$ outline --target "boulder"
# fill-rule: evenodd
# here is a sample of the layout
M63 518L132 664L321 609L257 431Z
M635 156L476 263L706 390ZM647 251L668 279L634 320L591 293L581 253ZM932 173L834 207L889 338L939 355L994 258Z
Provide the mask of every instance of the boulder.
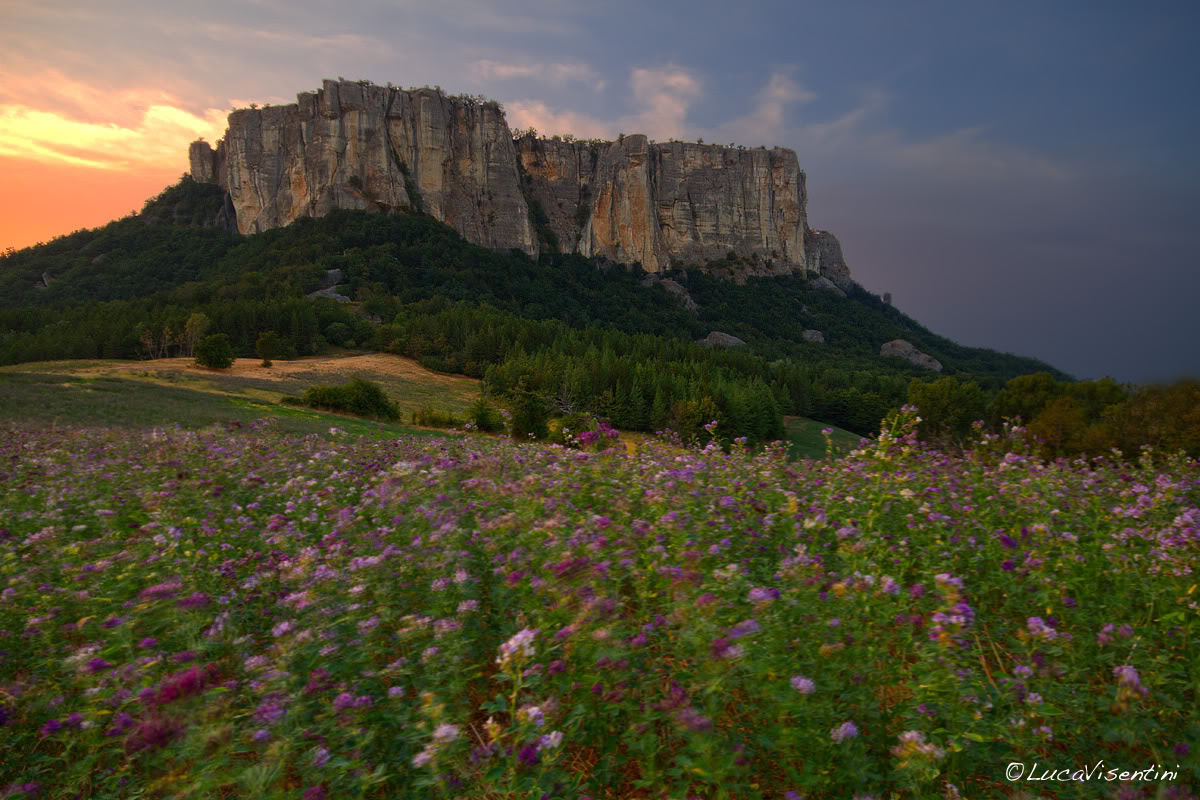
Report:
M897 339L881 345L880 356L901 358L919 367L937 372L941 372L943 368L941 363L931 356L917 350L914 345L905 340Z
M336 292L339 287L335 285L331 287L326 288L315 291L307 295L308 299L327 298L332 299L340 303L348 303L352 302L351 298Z
M706 338L702 339L696 340L696 344L706 347L733 347L746 346L746 342L736 337L726 333L717 331L712 331Z
M822 332L817 330L808 329L803 331L802 336L805 341L823 344L825 340Z
M698 305L690 295L685 287L673 280L669 279L664 279L659 283L668 293L676 297L681 301L688 312L694 315L698 313L699 309Z
M847 297L846 292L825 276L819 276L809 281L809 285L816 288L832 292L842 297Z

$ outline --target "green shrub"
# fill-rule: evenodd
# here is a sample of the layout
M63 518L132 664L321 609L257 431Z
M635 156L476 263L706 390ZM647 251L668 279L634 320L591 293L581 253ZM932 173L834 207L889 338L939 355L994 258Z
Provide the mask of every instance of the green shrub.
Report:
M196 345L195 352L195 362L201 366L216 369L226 369L232 366L234 359L234 354L229 338L226 334L220 333L207 336Z
M481 394L468 411L468 419L474 423L477 429L484 432L498 432L504 430L504 423L497 409Z
M422 426L444 428L457 427L463 424L459 418L450 413L436 410L431 405L427 405L413 412L412 419L414 423Z
M349 326L340 322L334 322L327 326L324 331L324 338L330 343L336 346L344 346L351 338L353 334Z
M544 439L548 436L549 408L542 395L527 389L523 379L513 393L512 420L512 437L518 439Z
M302 398L303 404L313 408L343 412L365 417L393 420L399 419L399 411L388 399L383 389L373 382L359 378L343 386L318 385L306 390Z
M262 367L270 367L274 358L278 357L280 352L282 343L278 334L273 331L268 331L261 334L258 338L256 344L256 353L262 360Z

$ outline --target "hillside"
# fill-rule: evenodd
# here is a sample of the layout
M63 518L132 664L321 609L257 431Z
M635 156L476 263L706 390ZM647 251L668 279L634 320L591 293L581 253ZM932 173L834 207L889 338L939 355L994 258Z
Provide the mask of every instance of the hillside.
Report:
M142 213L0 257L0 364L73 358L136 358L147 354L147 336L159 343L158 356L178 353L171 338L191 313L205 313L215 331L229 334L239 355L252 356L255 339L262 330L279 331L297 356L316 354L332 343L393 349L436 369L482 378L489 367L536 355L536 338L561 348L552 320L581 335L577 360L595 346L595 361L629 359L628 367L610 366L597 395L610 388L613 401L636 390L648 412L657 400L655 386L637 377L639 359L664 358L679 379L660 393L668 407L677 401L712 399L728 418L739 416L733 394L771 394L764 414L788 413L834 423L858 433L868 433L888 409L904 402L910 379L930 374L904 361L878 355L882 343L901 338L943 363L944 371L995 390L1012 377L1050 368L1035 360L958 345L931 332L879 298L851 284L846 296L794 275L748 277L741 283L717 277L723 265L737 266L739 259L649 276L639 269L569 254L544 254L535 260L518 251L499 252L468 243L452 229L423 214L340 211L245 237L229 233L216 224L224 206L220 191L187 178L147 203ZM512 330L509 339L488 342L457 327L467 323L456 303L476 310L471 325ZM746 347L710 350L690 344L718 330L746 341ZM633 429L653 430L653 419L640 420L634 408ZM821 332L824 342L808 340L812 330Z

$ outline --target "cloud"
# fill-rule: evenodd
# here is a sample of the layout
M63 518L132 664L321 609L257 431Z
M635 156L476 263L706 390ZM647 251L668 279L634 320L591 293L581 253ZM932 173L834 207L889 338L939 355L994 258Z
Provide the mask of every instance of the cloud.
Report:
M534 100L520 100L505 103L508 120L514 128L535 128L542 133L569 133L586 138L613 138L620 133L642 133L657 139L682 138L686 130L687 113L692 104L703 95L702 82L690 71L674 64L658 68L636 68L631 71L630 82L633 112L608 121L582 112L552 110L545 102Z
M596 71L586 64L560 63L506 63L493 60L483 59L474 63L473 72L477 79L488 80L533 79L561 88L570 82L579 82L589 86L595 91L602 91L607 84Z
M231 43L238 42L288 53L301 52L340 56L353 52L358 57L387 58L392 52L392 46L382 39L369 35L350 33L335 33L319 35L304 32L272 28L257 28L217 23L205 23L198 25L188 25L186 30L191 37L201 32L210 38L227 46ZM163 24L163 30L177 35L183 32L179 23Z
M211 108L195 114L169 95L152 89L132 88L107 93L78 82L64 81L37 106L24 102L0 102L0 155L41 162L116 171L146 168L185 168L188 143L201 136L217 139L224 130L226 112Z

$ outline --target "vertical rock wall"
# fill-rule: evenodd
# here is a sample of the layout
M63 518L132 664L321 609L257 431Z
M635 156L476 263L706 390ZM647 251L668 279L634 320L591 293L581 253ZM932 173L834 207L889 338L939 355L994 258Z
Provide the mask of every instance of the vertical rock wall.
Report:
M497 103L447 95L432 89L403 90L345 81L326 81L319 91L299 94L297 104L232 112L226 136L214 148L203 142L193 143L189 153L193 178L225 187L241 233L257 232L341 208L375 210L418 209L457 229L469 241L497 249L516 248L536 257L540 237L563 250L627 263L638 262L650 273L723 259L732 251L741 261L740 274L789 274L816 271L805 253L815 240L808 236L805 177L792 150L739 148L678 142L652 143L643 135L624 136L617 142L567 141L526 136L515 142Z

